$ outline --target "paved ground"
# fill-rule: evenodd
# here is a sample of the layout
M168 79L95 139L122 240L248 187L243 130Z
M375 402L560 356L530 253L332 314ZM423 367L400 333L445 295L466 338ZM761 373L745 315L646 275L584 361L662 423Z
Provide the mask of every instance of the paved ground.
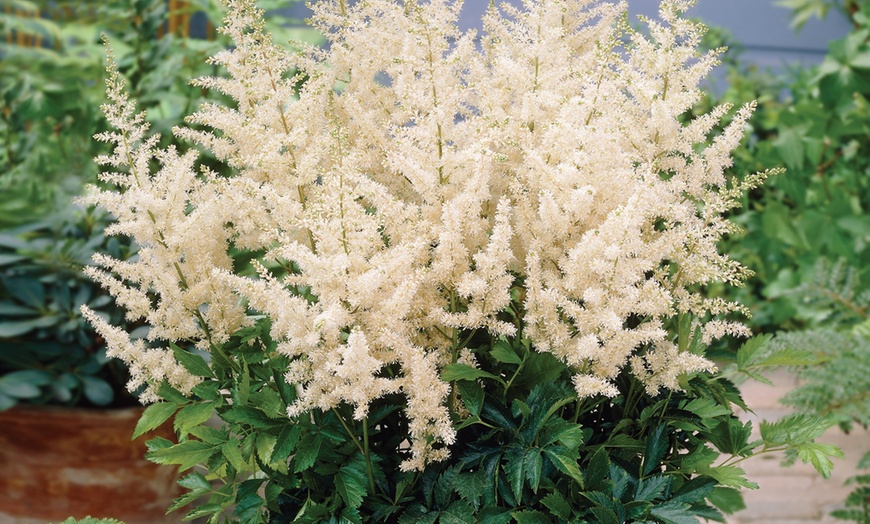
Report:
M811 466L800 463L787 467L780 467L781 456L763 456L750 459L742 463L749 479L759 484L759 490L743 490L747 508L729 518L729 524L769 524L846 523L829 516L830 511L839 507L851 488L843 485L846 479L856 474L854 465L870 448L870 433L859 428L847 435L836 429L832 429L817 441L839 446L845 453L845 458L836 460L832 478L824 479ZM793 377L784 372L779 372L769 377L774 383L773 387L758 383L746 383L741 388L747 405L755 411L754 415L746 414L744 418L753 420L755 429L759 420L774 420L789 412L777 402L796 383Z

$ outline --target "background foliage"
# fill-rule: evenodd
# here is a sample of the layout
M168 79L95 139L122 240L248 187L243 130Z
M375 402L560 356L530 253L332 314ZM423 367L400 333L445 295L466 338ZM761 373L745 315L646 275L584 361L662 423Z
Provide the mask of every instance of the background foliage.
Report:
M99 108L103 101L104 51L99 34L104 33L118 41L122 66L135 82L153 128L166 131L181 118L182 112L199 103L205 94L187 85L187 74L203 73L203 59L221 46L220 42L192 38L186 31L161 35L170 16L166 2L155 0L112 0L104 2L0 0L0 136L4 146L0 150L0 339L5 349L0 356L0 410L21 402L107 406L128 404L134 401L125 391L126 373L121 363L107 361L102 342L80 315L79 306L86 303L97 307L102 314L122 322L123 314L103 290L81 274L95 250L111 250L126 259L136 248L102 236L108 217L75 208L70 200L88 183L96 182L96 169L91 158L101 151L92 136L105 128Z
M760 108L751 122L750 140L736 152L734 173L746 173L764 166L784 165L788 170L749 194L734 220L745 227L745 234L731 239L725 249L758 273L748 287L733 295L754 311L753 327L761 332L778 333L769 348L803 354L814 364L793 369L803 384L782 400L807 415L828 417L847 431L870 424L870 384L868 372L870 324L870 166L870 2L862 0L782 0L779 4L792 10L794 27L799 28L812 17L847 16L853 25L850 33L830 43L828 53L818 67L792 70L778 76L730 63L725 100L758 99ZM846 502L848 508L834 512L838 518L870 523L870 475L852 479L858 486ZM870 454L860 461L859 467L870 467Z
M218 0L192 0L188 2L157 0L0 0L0 179L0 228L36 220L69 203L69 196L80 192L84 183L95 182L96 168L91 159L102 151L92 136L105 128L99 108L104 101L105 54L100 35L106 34L115 48L121 72L129 79L133 96L138 99L154 131L172 141L171 129L208 97L216 96L187 84L190 78L221 73L207 64L205 59L226 46L226 41L208 28L220 23L224 11ZM277 16L270 18L269 27L283 42L293 38L316 39L312 31L287 27L288 19ZM286 6L287 2L272 0L262 3L266 8ZM188 24L180 25L176 18L188 22L196 12L193 34Z
M124 317L104 291L80 273L95 251L113 252L123 258L134 255L136 248L102 236L107 217L75 208L70 200L88 183L96 182L96 168L91 158L103 151L92 136L106 128L99 108L104 101L105 52L100 36L105 33L114 44L120 67L128 77L153 129L172 141L171 128L211 94L188 85L188 78L219 73L204 60L227 44L207 29L220 21L224 13L217 0L199 0L187 2L157 0L47 1L0 0L0 179L0 341L5 349L0 355L0 410L21 402L109 406L133 402L125 390L126 374L120 362L107 362L101 341L83 320L78 307L84 303L120 323ZM310 35L282 27L287 19L276 18L271 22L283 39ZM196 23L192 34L189 23L195 11Z

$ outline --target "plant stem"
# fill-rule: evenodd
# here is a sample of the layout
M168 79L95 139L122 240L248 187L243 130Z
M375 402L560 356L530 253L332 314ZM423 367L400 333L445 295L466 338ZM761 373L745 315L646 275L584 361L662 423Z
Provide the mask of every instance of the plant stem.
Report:
M369 443L368 418L366 417L363 421L363 438L364 454L366 462L367 473L369 481L369 485L370 493L374 494L375 490L375 484L373 474L372 464Z
M760 451L744 456L733 455L724 461L716 467L728 466L737 464L747 459L768 453L771 453L788 450L791 446L785 445L777 447L768 447L765 445Z
M367 455L366 449L360 444L357 437L344 420L337 408L333 408L332 410L341 424L361 453Z

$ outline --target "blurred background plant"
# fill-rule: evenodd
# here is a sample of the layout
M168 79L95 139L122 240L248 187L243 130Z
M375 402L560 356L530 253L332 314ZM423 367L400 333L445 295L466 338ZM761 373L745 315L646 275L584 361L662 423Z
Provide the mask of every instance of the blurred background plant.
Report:
M224 11L218 0L0 0L0 175L0 227L28 222L61 207L87 183L95 180L96 170L91 159L104 148L91 138L104 127L99 107L104 102L104 50L99 35L106 34L115 48L121 73L130 80L131 94L139 100L153 129L172 141L171 129L206 98L219 96L188 85L189 78L219 73L213 66L206 65L206 58L227 45L224 39L212 29L220 23ZM316 40L314 31L294 27L288 17L272 16L269 27L280 41ZM261 4L267 9L289 4L285 1L272 0Z
M744 233L730 239L724 249L757 273L746 288L735 290L728 298L742 301L753 313L752 328L759 332L776 333L769 351L789 350L816 363L792 368L801 383L781 401L804 414L833 418L846 432L870 425L870 213L870 19L870 0L782 0L777 3L792 10L792 25L798 30L813 17L846 16L852 24L849 33L829 44L828 52L818 67L789 69L779 75L733 61L726 64L726 88L719 96L711 90L707 104L758 99L758 110L750 123L750 138L735 154L734 176L741 176L774 166L784 166L788 170L747 195L733 219L744 227ZM857 486L835 517L870 524L870 474L850 479ZM859 461L858 468L870 468L870 452ZM720 34L718 44L728 38Z
M107 295L80 272L96 249L131 256L136 248L102 235L109 218L95 212L76 209L71 202L87 183L95 183L97 170L91 159L105 149L92 136L106 127L99 107L104 101L105 52L100 34L107 35L115 50L121 72L129 79L132 95L138 98L153 129L172 142L171 128L207 98L219 96L188 85L189 78L219 74L205 59L227 44L214 30L224 14L219 0L0 0L0 271L0 411L21 402L100 406L127 405L133 400L125 390L126 374L120 362L107 362L101 342L81 317L77 306L84 303L117 321L121 315ZM294 20L274 15L269 22L277 39L316 41L313 31L294 27ZM288 5L287 1L262 2L267 9Z
M122 389L127 379L122 363L107 358L101 341L81 316L78 308L84 304L94 307L108 318L121 322L124 316L106 293L81 272L96 251L106 250L123 259L129 258L133 250L116 238L103 236L103 230L108 221L104 214L67 207L61 212L0 235L0 337L3 347L0 357L0 409L8 408L19 402L101 406L133 404L134 399ZM128 325L127 329L134 330L135 326Z

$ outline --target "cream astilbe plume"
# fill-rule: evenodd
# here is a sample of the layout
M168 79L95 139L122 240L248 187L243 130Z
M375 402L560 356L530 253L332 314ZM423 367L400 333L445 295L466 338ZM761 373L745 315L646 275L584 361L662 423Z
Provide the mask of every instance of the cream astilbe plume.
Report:
M192 341L205 350L247 324L252 313L269 315L278 350L291 359L285 377L300 389L289 415L347 404L363 419L372 400L393 392L406 396L412 453L402 467L415 470L446 456L455 436L448 399L452 386L439 378L446 364L477 365L471 348L462 347L462 330L485 330L494 336L517 336L518 328L501 313L512 304L512 289L521 288L522 332L538 351L550 352L571 367L579 396L619 395L615 380L621 373L634 373L651 393L679 387L679 375L714 369L706 359L679 351L665 325L678 314L690 312L709 322L703 339L747 332L740 325L713 319L740 306L702 297L696 289L712 282L740 283L747 271L716 250L717 240L734 228L722 216L761 175L735 186L723 175L753 108L749 104L713 139L727 106L685 123L683 117L702 96L697 84L717 62L717 52L698 53L703 26L679 17L690 1L664 0L658 21L647 20L648 34L629 28L624 4L584 0L527 0L523 9L491 7L478 46L475 34L459 32L455 23L462 3L448 0L323 0L315 3L313 22L330 40L329 48L290 52L272 42L253 0L229 0L224 29L235 45L211 58L229 77L197 79L194 84L230 96L233 105L205 104L174 133L208 150L233 170L229 177L197 168L195 154L158 149L111 64L106 115L116 130L98 137L113 144L113 153L98 160L116 170L101 177L118 190L94 190L84 201L104 206L119 220L111 232L132 236L141 247L138 261L97 260L102 269L90 272L136 317L150 324L153 341ZM134 345L90 314L109 341L112 353L129 362L144 382L170 377L187 391L189 384L164 358L146 358L144 345ZM235 273L229 247L264 254L256 279ZM290 262L294 271L273 276L265 267ZM308 289L316 300L302 298L299 287Z

